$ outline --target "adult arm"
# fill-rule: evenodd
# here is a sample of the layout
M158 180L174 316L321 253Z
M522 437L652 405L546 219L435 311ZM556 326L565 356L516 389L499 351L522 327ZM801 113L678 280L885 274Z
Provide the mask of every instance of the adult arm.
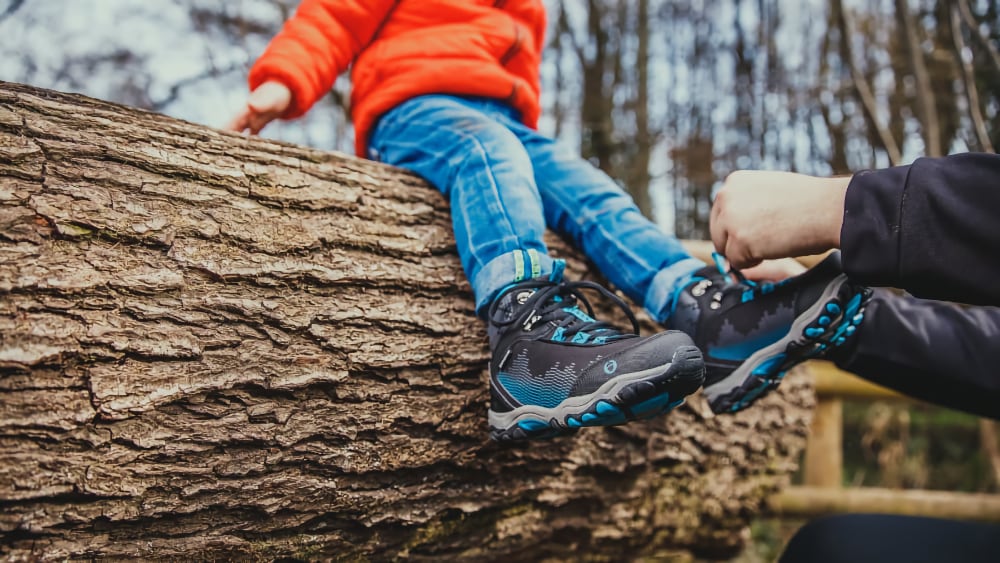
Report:
M845 197L850 177L822 178L796 173L777 171L743 170L729 174L713 204L710 223L711 237L717 251L726 256L734 268L745 269L755 266L764 260L815 254L839 247Z
M975 304L1000 304L1000 154L969 153L939 158L922 158L909 165L855 174L847 189L840 238L844 269L858 283L902 288L919 297Z
M888 290L878 289L866 307L865 318L851 344L837 350L829 357L842 369L856 374L873 382L922 400L986 417L1000 419L1000 336L1000 307L970 307L894 294Z

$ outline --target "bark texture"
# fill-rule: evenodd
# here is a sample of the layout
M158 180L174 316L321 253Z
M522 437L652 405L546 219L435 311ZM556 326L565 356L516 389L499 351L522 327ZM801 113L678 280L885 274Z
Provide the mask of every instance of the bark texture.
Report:
M667 417L545 442L500 447L487 439L486 341L457 258L445 198L414 176L376 163L256 138L246 138L77 96L0 83L0 554L8 559L116 558L385 559L619 559L690 552L727 553L741 547L749 520L795 468L806 435L812 389L795 377L760 407L736 416L712 417L698 396ZM583 276L584 263L553 237L553 253L571 258L571 271Z

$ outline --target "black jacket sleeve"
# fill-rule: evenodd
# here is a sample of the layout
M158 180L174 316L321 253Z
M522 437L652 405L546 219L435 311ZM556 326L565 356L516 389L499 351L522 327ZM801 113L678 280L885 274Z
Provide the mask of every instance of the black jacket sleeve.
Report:
M940 158L920 158L911 165L855 174L848 188L841 237L842 256L846 273L860 284L902 288L919 297L984 305L1000 305L1000 154L970 153Z
M1000 307L967 307L944 302L897 295L886 289L877 289L867 306L857 336L844 347L837 349L829 356L840 368L858 375L868 380L925 401L1000 420Z

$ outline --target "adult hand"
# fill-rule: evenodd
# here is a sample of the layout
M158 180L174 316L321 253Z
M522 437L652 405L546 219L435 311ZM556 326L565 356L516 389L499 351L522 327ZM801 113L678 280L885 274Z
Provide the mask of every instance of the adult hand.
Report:
M273 120L283 115L290 105L292 97L290 90L283 84L271 81L263 83L252 92L243 108L234 116L226 126L227 130L241 133L248 130L252 134L256 134Z
M711 237L716 250L725 256L735 268L742 269L754 266L766 259L801 256L820 253L839 246L846 192L850 177L820 178L796 173L765 171L738 171L730 175L717 195L712 208L710 224Z

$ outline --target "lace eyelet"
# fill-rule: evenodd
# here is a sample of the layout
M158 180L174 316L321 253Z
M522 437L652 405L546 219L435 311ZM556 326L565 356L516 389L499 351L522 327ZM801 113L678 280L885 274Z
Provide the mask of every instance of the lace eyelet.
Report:
M693 286L691 290L692 295L696 297L700 297L704 295L707 291L713 284L710 280L702 280Z

